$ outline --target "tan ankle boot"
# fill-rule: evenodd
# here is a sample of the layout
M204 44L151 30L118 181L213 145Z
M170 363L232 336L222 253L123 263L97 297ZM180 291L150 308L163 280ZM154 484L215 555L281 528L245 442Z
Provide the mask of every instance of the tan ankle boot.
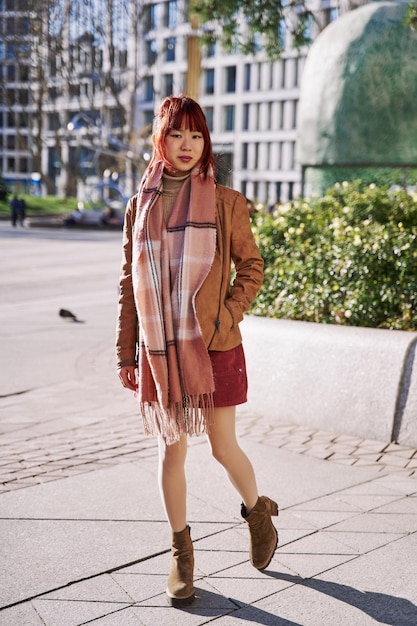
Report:
M194 598L194 590L193 581L194 563L193 546L190 534L190 527L186 526L185 530L178 532L173 532L172 543L172 560L170 574L168 580L166 593L168 602L171 606L178 607L185 606L193 602Z
M258 569L261 570L267 567L272 559L278 543L278 534L276 529L272 522L271 516L278 516L278 504L265 496L260 496L254 508L247 515L246 506L242 503L241 513L243 517L248 524L250 536L250 559L253 566Z

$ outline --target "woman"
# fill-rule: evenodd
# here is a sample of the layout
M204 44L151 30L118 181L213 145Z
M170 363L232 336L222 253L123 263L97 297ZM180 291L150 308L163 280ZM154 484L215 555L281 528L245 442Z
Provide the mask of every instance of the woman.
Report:
M277 504L265 496L259 496L253 467L237 442L235 430L235 406L246 401L247 384L245 363L239 324L262 283L263 263L251 231L246 200L240 193L215 183L211 140L204 115L198 103L183 95L165 98L155 118L154 133L154 152L136 195L128 203L125 218L117 338L117 352L119 376L124 387L136 392L146 433L158 435L159 445L159 487L166 515L172 531L172 564L167 586L167 601L173 606L185 606L193 601L193 548L186 516L186 480L184 468L187 449L187 435L206 433L213 456L223 467L243 501L241 512L249 526L251 563L258 569L264 569L271 560L277 545L277 533L270 516L279 514ZM235 267L235 276L231 284L231 263Z

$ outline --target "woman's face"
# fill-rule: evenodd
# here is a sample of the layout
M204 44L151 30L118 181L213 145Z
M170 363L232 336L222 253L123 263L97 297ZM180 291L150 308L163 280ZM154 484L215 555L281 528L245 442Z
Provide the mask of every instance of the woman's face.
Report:
M185 129L177 130L172 128L165 138L165 149L167 158L175 170L173 176L181 176L196 166L199 162L202 156L204 148L204 139L202 133Z

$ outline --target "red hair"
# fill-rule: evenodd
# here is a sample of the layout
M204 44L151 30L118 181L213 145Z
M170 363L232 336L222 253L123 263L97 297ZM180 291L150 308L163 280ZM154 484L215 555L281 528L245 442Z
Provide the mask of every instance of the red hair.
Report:
M204 147L200 163L200 171L206 179L210 169L215 170L215 161L213 156L211 139L205 116L201 108L197 102L181 93L178 97L172 96L167 97L162 103L154 119L154 151L148 168L152 168L156 161L161 159L169 170L172 166L166 157L165 142L165 138L171 130L182 130L187 129L191 131L196 131L202 134L204 141Z

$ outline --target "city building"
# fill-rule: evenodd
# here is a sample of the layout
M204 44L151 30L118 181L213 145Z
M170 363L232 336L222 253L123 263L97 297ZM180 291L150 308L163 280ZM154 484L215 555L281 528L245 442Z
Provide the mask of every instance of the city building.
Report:
M88 2L60 0L50 10L38 0L36 10L25 0L0 0L0 172L11 188L41 190L58 194L99 199L104 189L124 199L133 192L149 157L151 128L154 110L165 96L186 91L189 63L188 41L193 32L187 18L187 0L147 0L142 4L129 0ZM239 190L250 199L270 206L297 196L300 192L301 172L296 160L297 118L300 82L307 50L294 50L284 24L281 35L284 47L281 58L271 63L262 50L251 56L225 52L220 43L202 48L201 69L199 77L199 100L206 114L219 167L219 179ZM334 0L314 0L318 21L312 24L312 38L330 21L337 17L339 10Z

